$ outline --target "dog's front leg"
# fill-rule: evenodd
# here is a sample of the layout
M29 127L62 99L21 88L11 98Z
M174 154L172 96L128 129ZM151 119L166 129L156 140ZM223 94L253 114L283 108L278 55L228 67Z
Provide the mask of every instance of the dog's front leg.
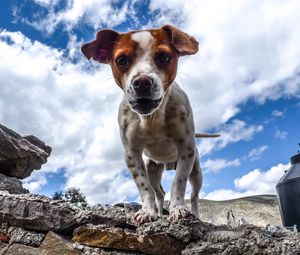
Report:
M155 204L155 195L154 190L151 185L148 178L146 170L145 165L142 159L142 154L140 151L126 150L125 155L126 159L126 163L131 173L137 187L139 191L142 201L142 209L136 213L134 218L137 222L142 223L149 222L157 219L157 210Z
M192 213L184 206L184 199L187 182L189 176L191 172L195 159L195 145L184 146L177 152L179 152L176 169L176 173L175 178L172 184L171 190L170 209L170 214L169 218L173 221L181 218L185 218Z

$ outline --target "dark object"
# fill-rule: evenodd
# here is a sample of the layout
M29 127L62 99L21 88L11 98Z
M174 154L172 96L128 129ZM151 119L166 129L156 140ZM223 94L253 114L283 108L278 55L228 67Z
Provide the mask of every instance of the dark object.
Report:
M300 228L300 156L299 152L290 158L291 166L285 173L279 181L276 186L277 193L279 200L279 204L282 221L285 227L292 227L296 225L299 232Z

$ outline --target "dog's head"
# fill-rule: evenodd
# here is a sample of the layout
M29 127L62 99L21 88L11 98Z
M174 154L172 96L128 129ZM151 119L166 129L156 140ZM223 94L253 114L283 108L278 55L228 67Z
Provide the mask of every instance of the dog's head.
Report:
M93 59L98 62L103 63L110 64L116 83L122 88L133 111L141 115L148 115L154 112L159 106L163 99L165 93L174 80L176 75L178 58L185 55L195 54L198 50L198 42L192 37L178 29L170 25L166 25L158 29L135 31L131 31L127 33L119 33L113 30L104 29L98 32L94 40L81 46L81 50L87 59Z

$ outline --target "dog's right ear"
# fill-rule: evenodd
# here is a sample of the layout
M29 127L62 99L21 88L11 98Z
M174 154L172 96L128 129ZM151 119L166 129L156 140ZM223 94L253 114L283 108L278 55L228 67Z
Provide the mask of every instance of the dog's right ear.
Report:
M81 46L81 50L84 55L87 59L91 59L91 58L98 62L102 63L106 63L110 60L113 48L116 41L119 36L119 33L113 30L106 29L97 32L96 38L92 41Z

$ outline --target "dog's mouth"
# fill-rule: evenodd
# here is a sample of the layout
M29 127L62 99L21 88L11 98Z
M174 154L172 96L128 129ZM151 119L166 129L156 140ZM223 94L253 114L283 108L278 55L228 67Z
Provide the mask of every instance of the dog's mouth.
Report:
M162 100L162 96L160 99L155 99L155 100L147 98L141 98L134 100L129 100L130 106L131 104L132 109L140 114L145 115L149 114L153 112L153 110L158 108Z

